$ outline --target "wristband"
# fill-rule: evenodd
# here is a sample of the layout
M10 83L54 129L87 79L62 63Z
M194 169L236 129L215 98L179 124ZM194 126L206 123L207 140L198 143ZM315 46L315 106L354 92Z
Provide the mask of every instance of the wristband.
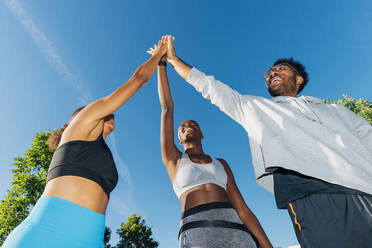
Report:
M160 66L167 66L167 63L163 61L161 61L157 64Z

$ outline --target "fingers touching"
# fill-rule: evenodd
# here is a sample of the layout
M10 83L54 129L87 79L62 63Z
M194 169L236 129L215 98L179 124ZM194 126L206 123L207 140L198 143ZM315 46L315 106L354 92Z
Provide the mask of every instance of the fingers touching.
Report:
M166 36L162 36L162 37L158 42L158 43L154 45L155 46L148 49L150 50L146 51L146 52L152 55L159 53L163 56L166 55L170 50L172 55L174 54L174 50L173 41L175 38L170 35L164 35Z

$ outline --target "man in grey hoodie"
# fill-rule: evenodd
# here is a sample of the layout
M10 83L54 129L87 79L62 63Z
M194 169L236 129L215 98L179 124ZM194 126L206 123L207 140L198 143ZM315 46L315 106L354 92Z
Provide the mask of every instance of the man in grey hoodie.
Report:
M366 120L339 104L324 104L322 100L314 97L306 96L297 97L308 82L308 76L303 65L292 59L278 59L269 71L265 73L267 89L274 98L268 99L263 97L241 94L211 76L206 75L195 68L188 65L175 55L172 37L168 36L168 61L181 76L206 98L241 125L248 133L256 179L258 184L275 195L278 209L288 209L297 237L302 248L311 247L319 248L324 247L371 247L372 241L372 127Z

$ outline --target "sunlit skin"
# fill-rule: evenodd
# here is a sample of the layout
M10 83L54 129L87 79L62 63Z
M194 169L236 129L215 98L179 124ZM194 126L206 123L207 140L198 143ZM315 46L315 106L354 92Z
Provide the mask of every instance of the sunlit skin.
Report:
M102 214L105 214L106 209L108 202L108 197L100 185L93 181L82 177L74 176L63 176L52 179L48 182L43 193L43 196L56 197L70 201ZM110 114L100 121L97 126L85 140L92 141L96 139L100 134L103 128L102 135L105 140L107 137L115 128L114 114ZM65 137L63 137L68 135L63 135L59 146L71 141L80 139Z
M211 202L230 202L235 209L240 219L257 239L261 247L266 248L271 248L272 246L256 217L250 210L246 204L235 182L234 177L230 168L226 161L222 159L218 159L223 166L227 175L227 186L226 190L220 186L210 183L194 187L180 196L180 200L182 211L186 210L199 205ZM182 153L178 149L174 142L174 131L173 102L170 91L166 68L165 66L158 66L158 91L161 108L161 145L162 159L171 182L173 183L182 157ZM195 121L188 120L183 122L178 129L178 138L179 142L183 147L184 152L187 153L192 162L200 164L209 164L213 159L208 155L204 153L202 146L203 134L199 126ZM161 60L170 63L180 76L186 79L192 68L186 64L176 56L173 44L174 37L167 36L168 43L167 54ZM150 48L149 53L153 53Z
M275 71L275 67L279 66L281 65L276 65L278 66L274 66L271 70L273 71L267 79L266 77L266 86L269 92L273 97L278 96L287 96L296 97L297 95L298 90L300 86L303 82L303 78L300 76L291 68L289 66L283 65L286 69L281 71Z
M179 143L183 146L184 152L187 153L191 161L195 163L202 164L207 164L212 162L212 158L208 155L204 153L201 142L204 137L201 130L199 126L195 121L191 120L185 120L180 126L178 130ZM218 201L223 202L229 202L229 200L226 191L221 187L214 184L209 183L203 185L197 186L193 188L181 195L180 200L183 211L188 209L205 203ZM220 160L224 163L226 162Z
M96 140L102 132L104 140L115 129L114 112L119 108L143 86L145 85L155 71L160 59L166 54L167 48L167 40L165 36L158 42L157 47L153 52L153 56L149 59L137 69L129 80L109 95L89 104L85 107L72 119L63 133L59 145L60 146L68 142L76 140L91 141ZM48 182L42 196L56 197L67 200L92 210L101 214L105 214L108 202L108 197L100 185L95 182L88 179L76 176L63 176L52 179Z

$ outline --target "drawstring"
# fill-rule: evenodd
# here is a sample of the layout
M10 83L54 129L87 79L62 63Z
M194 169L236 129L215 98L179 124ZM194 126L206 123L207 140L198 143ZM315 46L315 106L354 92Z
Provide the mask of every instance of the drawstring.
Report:
M318 122L321 124L322 124L322 122L317 114L313 111L311 107L307 107L317 119L312 118L312 117L305 113L302 109L303 107L299 104L301 103L298 103L296 98L295 97L294 101L297 105L299 109L300 112L313 121ZM301 98L303 98L304 102L309 105L310 104L306 99L306 98L302 96Z
M316 116L320 124L322 124L322 122L320 118L315 112L315 110L314 112L311 106L309 106L309 108L312 113ZM309 105L310 105L310 103L305 97L301 97L304 99L304 103L305 102Z

